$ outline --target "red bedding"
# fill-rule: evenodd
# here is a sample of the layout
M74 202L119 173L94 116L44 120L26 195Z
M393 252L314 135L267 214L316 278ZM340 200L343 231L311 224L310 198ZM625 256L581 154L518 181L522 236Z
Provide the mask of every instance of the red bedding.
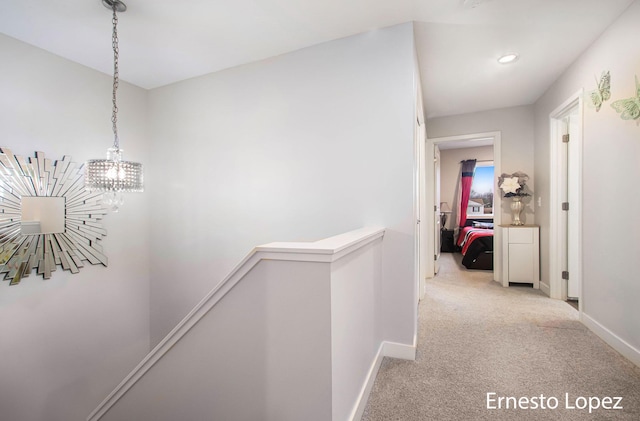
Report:
M472 242L477 238L491 236L493 236L493 229L478 228L470 227L464 227L459 236L458 239L457 245L462 248L462 255L464 256Z

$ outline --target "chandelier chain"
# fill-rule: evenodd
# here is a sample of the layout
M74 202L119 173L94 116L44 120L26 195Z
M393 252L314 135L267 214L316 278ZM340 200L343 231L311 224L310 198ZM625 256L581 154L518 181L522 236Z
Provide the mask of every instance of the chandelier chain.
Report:
M117 7L115 1L113 7L113 14L112 23L113 25L112 42L114 57L113 83L112 100L112 121L114 137L114 148L119 151L119 140L117 126L117 115L118 111L117 102L117 91L119 84L119 69L118 65L119 61L119 55L118 36L117 29L118 19L116 11Z
M123 203L122 193L129 192L144 192L143 167L141 163L123 160L122 151L120 147L117 126L117 115L118 111L117 100L117 92L119 85L119 41L117 28L118 24L117 12L125 12L128 7L120 0L101 0L103 6L112 11L112 40L113 58L112 115L111 119L114 137L113 146L107 149L106 159L92 159L87 161L84 173L84 180L85 188L90 192L104 192L100 205L105 209L116 212Z

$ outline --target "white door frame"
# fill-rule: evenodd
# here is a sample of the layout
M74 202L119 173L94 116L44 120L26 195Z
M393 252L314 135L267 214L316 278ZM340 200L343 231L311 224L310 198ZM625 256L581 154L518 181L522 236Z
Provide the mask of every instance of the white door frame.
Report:
M439 272L439 263L441 243L441 235L436 234L443 228L441 225L440 209L441 195L440 189L441 179L441 157L439 149L436 144L433 148L434 156L434 172L432 175L434 182L434 210L431 216L434 224L434 236L433 234L432 239L434 254L433 258L434 270L434 276ZM436 149L438 153L436 154Z
M424 150L426 135L425 125L423 119L417 116L416 133L416 175L415 180L416 210L415 208L417 222L416 231L416 254L414 258L417 266L415 270L417 278L416 287L416 303L424 298L425 283L427 262L426 254L426 246L425 242L427 229L426 218L427 213L425 204L424 183L427 178L425 168L425 152Z
M415 57L414 86L416 93L414 136L415 157L414 166L414 207L416 227L415 234L415 244L414 267L415 277L414 290L416 306L414 314L415 318L414 344L417 343L418 310L417 305L424 297L427 260L426 256L427 224L425 223L427 212L426 213L425 181L429 178L426 171L425 160L426 130L423 103L420 75L419 69L417 63L417 57Z
M548 294L551 298L565 300L567 299L567 284L562 278L562 263L560 259L560 249L563 245L562 229L563 225L562 220L563 216L562 205L559 193L560 189L559 183L562 178L561 174L563 167L562 156L562 119L574 109L578 109L578 133L573 133L569 145L569 153L574 164L570 168L569 179L573 180L571 184L575 186L570 193L570 207L578 232L582 233L582 205L583 125L583 90L581 89L566 100L550 114L550 160L549 175L550 179L549 200L550 217L549 238L549 286L541 282L541 289ZM568 266L574 268L570 276L577 276L579 288L579 311L582 311L582 250L581 237L577 241L570 243L574 250L569 255L576 260Z
M434 145L457 141L471 141L482 138L493 138L493 148L495 175L501 174L501 131L495 131L493 132L487 132L426 139L426 174L434 174ZM497 177L495 177L494 184L494 225L496 229L494 229L494 279L502 285L502 260L499 258L502 253L501 231L497 227L501 224L502 214L502 196L499 192L497 184ZM424 186L426 195L425 202L425 208L431 212L434 209L435 181L432 177L425 180ZM435 276L433 259L427 258L426 273L426 277L431 278ZM434 241L429 241L428 238L422 243L427 245L426 256L434 256L435 252L434 247ZM434 234L435 226L434 218L426 217L427 227L427 235L430 233ZM473 143L469 143L469 147L472 147Z

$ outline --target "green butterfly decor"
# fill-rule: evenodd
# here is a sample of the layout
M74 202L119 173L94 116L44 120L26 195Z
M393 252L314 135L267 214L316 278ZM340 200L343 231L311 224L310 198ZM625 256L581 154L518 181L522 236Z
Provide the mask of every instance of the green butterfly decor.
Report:
M591 92L591 99L596 109L596 112L600 110L603 102L609 100L611 96L610 85L610 72L608 71L604 72L603 70L599 83L596 77L597 90Z
M636 120L640 118L640 84L637 75L635 76L636 90L636 96L631 98L615 101L610 105L619 113L621 113L620 117L624 120Z

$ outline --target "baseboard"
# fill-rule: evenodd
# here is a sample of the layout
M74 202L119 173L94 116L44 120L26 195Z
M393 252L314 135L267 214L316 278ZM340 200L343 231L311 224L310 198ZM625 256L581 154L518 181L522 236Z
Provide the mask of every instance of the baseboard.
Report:
M416 356L416 346L384 341L383 341L380 346L370 368L351 415L348 419L351 421L357 421L361 419L364 413L368 399L376 378L384 356L387 357L411 360L415 360Z
M392 342L385 341L383 344L383 355L387 357L409 360L416 360L416 346Z
M581 314L581 321L592 331L602 339L609 345L637 366L640 367L640 350L638 350L595 320L583 312Z
M550 286L546 283L542 281L540 281L539 284L540 290L548 296L550 297Z
M361 419L364 413L368 399L376 378L384 356L383 351L384 341L380 346L368 373L351 415L348 419L350 421L357 421Z

